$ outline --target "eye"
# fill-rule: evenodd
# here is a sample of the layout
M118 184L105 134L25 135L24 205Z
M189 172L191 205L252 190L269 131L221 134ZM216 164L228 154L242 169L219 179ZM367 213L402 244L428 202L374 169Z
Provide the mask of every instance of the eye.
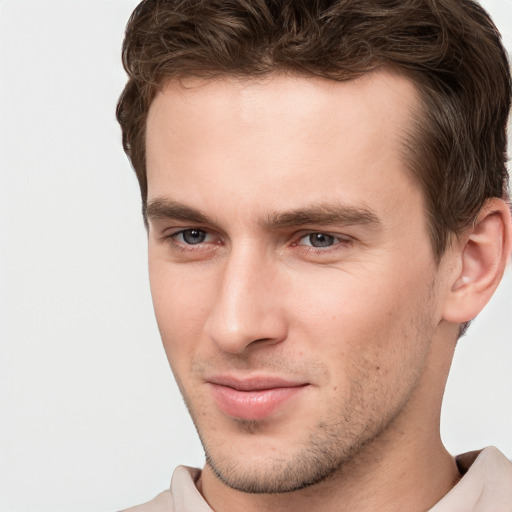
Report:
M199 261L207 259L216 254L218 249L223 245L222 237L214 231L197 227L184 227L180 228L176 227L174 231L169 232L160 237L160 242L165 244L166 253L169 254L178 261Z
M308 246L316 248L322 248L329 247L338 243L347 241L338 236L337 236L319 232L315 233L311 233L300 238L296 245Z
M190 228L192 229L186 229L174 234L173 237L177 242L183 243L189 245L193 245L200 244L206 241L209 241L208 238L210 236L205 230L196 229Z

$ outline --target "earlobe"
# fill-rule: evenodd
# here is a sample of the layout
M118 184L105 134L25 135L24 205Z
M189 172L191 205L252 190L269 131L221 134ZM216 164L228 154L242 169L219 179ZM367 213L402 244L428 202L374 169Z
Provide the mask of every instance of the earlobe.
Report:
M493 294L501 279L511 252L512 234L512 222L509 206L505 201L497 198L491 198L485 204L472 227L467 229L459 240L460 244L456 254L458 261L456 267L456 275L452 276L451 285L445 304L443 318L448 321L456 323L462 323L472 320L485 306Z

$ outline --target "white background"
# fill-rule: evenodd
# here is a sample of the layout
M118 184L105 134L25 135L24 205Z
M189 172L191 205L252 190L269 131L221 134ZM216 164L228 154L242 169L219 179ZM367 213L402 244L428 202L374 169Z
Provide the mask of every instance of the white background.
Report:
M202 465L202 452L170 373L154 322L147 280L145 234L141 220L138 185L120 146L120 132L114 117L115 103L125 81L119 58L125 24L136 0L0 0L0 512L107 512L146 501L168 486L173 467L179 464ZM447 447L454 453L495 444L512 458L512 273L509 269L499 292L458 347L445 401L442 430ZM512 48L512 0L488 0L483 3L492 12L509 48Z

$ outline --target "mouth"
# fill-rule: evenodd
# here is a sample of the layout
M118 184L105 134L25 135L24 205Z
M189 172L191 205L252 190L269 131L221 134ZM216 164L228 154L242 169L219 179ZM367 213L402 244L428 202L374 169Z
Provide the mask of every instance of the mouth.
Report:
M264 377L259 377L247 379L237 379L226 376L219 376L207 381L212 396L219 409L229 416L235 418L250 421L263 420L280 410L289 402L300 394L308 387L310 383L288 381L280 378Z

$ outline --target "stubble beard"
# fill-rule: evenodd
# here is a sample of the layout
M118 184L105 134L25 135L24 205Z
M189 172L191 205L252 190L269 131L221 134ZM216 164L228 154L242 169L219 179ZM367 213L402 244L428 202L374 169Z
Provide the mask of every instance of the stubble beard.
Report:
M265 461L248 461L243 453L227 455L220 450L211 448L208 438L202 432L186 398L185 401L195 425L205 453L206 463L217 478L231 489L251 494L274 494L298 491L343 474L345 469L351 468L366 447L379 439L390 427L409 401L409 393L400 405L385 417L380 416L378 424L375 420L380 414L358 416L364 407L359 401L359 397L351 397L345 414L341 413L338 421L320 422L313 426L309 427L310 431L298 448L286 450ZM257 421L233 420L241 434L246 435L249 444L251 436L258 436L263 425Z
M287 453L285 457L275 457L266 465L254 464L246 465L242 462L231 462L212 456L205 442L201 439L206 457L206 463L218 479L230 488L246 493L255 494L275 494L293 492L315 485L334 476L350 461L361 447L354 445L347 449L340 440L340 432L324 424L319 424L316 429L316 433L311 435L303 447L294 454ZM254 431L258 427L246 425L243 429Z

